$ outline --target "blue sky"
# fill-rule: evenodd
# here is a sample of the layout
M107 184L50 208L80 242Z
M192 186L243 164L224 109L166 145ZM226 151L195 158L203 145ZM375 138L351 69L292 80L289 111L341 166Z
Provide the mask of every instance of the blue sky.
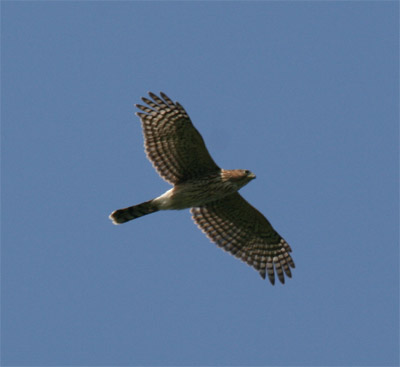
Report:
M398 122L399 109L398 2L43 2L2 2L2 366L140 365L345 366L387 366L399 363ZM292 247L296 268L286 284L272 286L251 268L216 247L192 224L188 210L157 213L120 226L113 226L108 218L110 211L156 197L169 188L145 158L141 129L134 105L149 91L163 91L185 107L220 167L251 169L258 177L240 192L264 214Z

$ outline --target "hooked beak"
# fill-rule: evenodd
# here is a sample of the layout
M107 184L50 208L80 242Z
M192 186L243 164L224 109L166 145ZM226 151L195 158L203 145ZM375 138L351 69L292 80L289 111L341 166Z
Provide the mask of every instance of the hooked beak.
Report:
M249 173L248 177L251 179L255 179L256 177L257 176L253 173Z

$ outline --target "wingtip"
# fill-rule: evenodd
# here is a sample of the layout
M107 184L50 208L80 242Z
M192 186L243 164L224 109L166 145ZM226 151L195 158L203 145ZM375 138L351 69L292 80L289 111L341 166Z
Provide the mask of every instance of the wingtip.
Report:
M274 279L269 278L269 280L272 286L276 285L275 284L275 279L273 278Z

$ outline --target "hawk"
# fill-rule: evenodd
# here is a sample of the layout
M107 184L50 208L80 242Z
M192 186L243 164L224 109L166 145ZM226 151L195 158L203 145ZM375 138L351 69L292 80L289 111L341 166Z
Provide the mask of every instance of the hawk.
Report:
M148 106L136 105L141 111L136 113L141 121L144 137L146 154L156 170L163 179L172 184L173 188L156 198L142 203L112 212L109 217L116 225L162 210L177 210L190 208L193 220L212 242L256 269L263 279L268 274L269 281L274 285L276 273L281 283L285 282L284 274L291 278L291 270L295 265L290 255L291 249L287 242L276 232L267 219L238 193L240 189L256 177L251 171L239 169L231 170L221 169L211 157L200 134L194 126L185 110L178 102L174 102L165 94L161 92L160 97L150 92L151 100L143 97L142 101Z

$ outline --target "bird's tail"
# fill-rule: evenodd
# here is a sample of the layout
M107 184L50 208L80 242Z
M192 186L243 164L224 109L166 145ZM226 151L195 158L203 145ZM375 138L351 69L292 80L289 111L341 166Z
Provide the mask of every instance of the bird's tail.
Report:
M154 201L152 200L133 206L127 207L128 208L119 209L111 213L109 217L113 222L113 224L121 224L148 214L158 211L160 209L156 205L152 203Z

